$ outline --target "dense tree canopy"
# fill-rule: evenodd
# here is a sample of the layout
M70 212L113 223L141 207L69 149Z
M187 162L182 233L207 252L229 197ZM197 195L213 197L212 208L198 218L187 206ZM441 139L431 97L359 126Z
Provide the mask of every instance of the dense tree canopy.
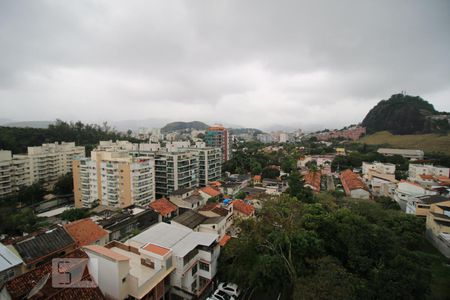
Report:
M59 178L54 187L54 193L58 195L62 195L69 194L73 193L73 177L71 172L66 174Z
M220 279L238 282L255 299L267 299L276 297L281 294L282 299L424 299L430 291L431 276L427 257L421 250L421 245L425 243L423 235L424 225L422 220L395 210L384 209L376 203L347 201L338 206L325 202L308 204L286 195L266 200L257 219L242 221L239 225L241 229L239 238L232 239L221 253Z
M126 135L121 134L112 129L106 122L101 126L94 124L84 124L79 121L75 123L72 122L68 123L57 119L56 124L52 124L47 128L28 128L6 127L0 127L0 144L3 149L11 150L14 154L21 153L25 153L28 146L37 146L43 143L62 142L60 141L74 142L78 145L87 146L88 153L100 140L109 140L126 139L134 142L138 142L138 140L131 138Z

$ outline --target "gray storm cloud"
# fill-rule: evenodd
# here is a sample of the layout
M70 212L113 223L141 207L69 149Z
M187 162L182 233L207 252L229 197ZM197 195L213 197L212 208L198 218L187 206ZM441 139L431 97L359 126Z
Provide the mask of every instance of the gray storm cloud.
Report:
M361 121L369 109L380 100L401 91L421 96L433 103L438 110L450 110L450 1L346 1L240 1L236 0L208 1L19 1L0 2L0 117L18 120L51 120L56 118L94 122L154 118L169 120L200 120L208 122L220 121L254 127L269 127L275 124L297 127L337 127Z

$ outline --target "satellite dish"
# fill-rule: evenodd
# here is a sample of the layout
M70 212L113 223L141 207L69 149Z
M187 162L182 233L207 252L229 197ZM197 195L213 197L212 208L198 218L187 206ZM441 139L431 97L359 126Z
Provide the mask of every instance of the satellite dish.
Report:
M50 272L49 272L38 281L36 285L32 288L27 297L27 299L29 299L33 297L35 295L44 287L48 280L51 274Z

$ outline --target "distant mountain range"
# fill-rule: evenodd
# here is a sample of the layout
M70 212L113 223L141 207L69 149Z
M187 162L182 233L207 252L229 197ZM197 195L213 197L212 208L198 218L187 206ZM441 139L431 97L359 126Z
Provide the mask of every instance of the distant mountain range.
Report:
M13 127L23 128L27 127L34 128L47 128L51 124L55 124L55 121L14 121L6 119L0 119L0 126Z
M439 112L434 109L433 105L426 101L420 97L401 94L396 94L391 96L388 100L382 100L376 106L371 109L362 122L362 126L364 126L369 134L381 131L388 131L394 134L401 134L399 135L410 134L437 133L445 133L450 130L449 121L449 114L444 112Z

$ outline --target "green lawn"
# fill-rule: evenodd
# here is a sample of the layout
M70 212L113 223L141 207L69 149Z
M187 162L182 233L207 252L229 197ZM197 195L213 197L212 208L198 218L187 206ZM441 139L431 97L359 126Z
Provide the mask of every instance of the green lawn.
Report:
M387 131L383 131L370 135L366 136L357 141L360 143L365 143L371 145L380 145L387 144L393 147L413 149L420 149L426 152L442 152L450 155L450 134L444 135L433 134L411 135L394 135Z

